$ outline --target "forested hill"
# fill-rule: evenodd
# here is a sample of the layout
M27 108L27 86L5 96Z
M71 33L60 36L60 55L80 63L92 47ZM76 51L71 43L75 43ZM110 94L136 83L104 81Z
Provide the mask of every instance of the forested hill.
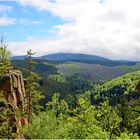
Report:
M92 89L85 92L83 91L77 94L69 94L66 89L65 96L62 100L60 97L60 94L57 93L53 95L52 100L47 104L47 108L46 112L40 113L33 121L33 125L26 129L26 135L30 136L33 138L38 138L38 136L41 138L67 138L84 139L88 138L97 139L139 139L140 133L140 93L137 88L139 84L140 76L140 70L130 73L129 73L114 79L101 85L93 85ZM74 101L76 103L73 105Z
M112 80L101 85L97 86L95 86L92 90L92 94L91 98L92 104L97 105L98 103L98 105L102 102L109 101L109 103L111 106L115 106L117 107L119 111L119 115L121 118L121 122L119 126L121 130L127 129L127 131L140 134L140 87L139 83L140 79L140 70L137 71L133 72L132 72L119 77Z
M68 61L77 62L87 63L94 64L98 64L110 66L125 65L134 65L138 62L129 61L117 60L113 60L105 58L100 56L94 55L83 54L75 53L58 53L54 54L46 55L38 57L34 57L34 59L47 60L60 62L64 62ZM15 56L11 58L14 60L24 60L26 56Z
M125 96L126 96L128 100L137 99L140 97L140 93L138 92L136 88L140 80L140 70L133 72L125 74L125 75L119 77L114 79L99 86L95 86L93 90L94 90L93 95L94 99L93 99L95 103L107 100L110 100L110 103L113 104L120 102L120 99Z
M109 59L102 57L94 55L83 54L75 53L55 53L57 54L52 54L39 57L39 58L43 59L52 60L62 61L75 60L84 60L99 61L109 61Z
M101 75L107 75L104 73L98 73L106 70L111 75L114 67L107 68L104 66L71 62L51 62L39 59L38 60L32 59L32 52L30 49L27 53L27 60L16 60L9 62L10 59L3 59L7 61L2 61L0 68L1 76L2 78L6 72L6 76L11 69L19 69L24 72L25 84L25 95L23 101L27 101L27 112L23 113L21 109L21 105L19 102L19 106L14 112L7 101L4 104L5 96L0 97L1 111L0 116L2 120L0 127L0 138L16 138L17 133L13 129L16 122L11 124L8 120L12 118L7 114L5 116L5 106L7 112L11 111L14 116L18 115L19 118L26 117L28 122L27 126L19 127L20 131L27 139L139 139L140 133L140 91L137 89L140 89L140 70L121 76L110 81L105 81L101 79L90 80L81 76L81 72L87 72L91 74L91 72ZM2 91L1 94L5 93L10 95L9 91ZM14 83L14 88L18 93L18 91ZM74 71L67 71L71 69ZM7 48L1 48L5 50Z

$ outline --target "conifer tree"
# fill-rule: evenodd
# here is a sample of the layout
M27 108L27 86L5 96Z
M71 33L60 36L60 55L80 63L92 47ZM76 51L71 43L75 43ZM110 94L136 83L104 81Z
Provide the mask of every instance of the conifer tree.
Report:
M37 114L41 107L39 104L39 99L40 101L43 97L43 95L41 95L41 92L39 88L39 84L36 82L41 78L35 73L31 71L33 71L33 67L36 63L36 62L32 60L32 55L33 57L34 53L33 54L31 48L28 52L27 50L27 59L26 57L27 68L28 78L27 76L26 91L27 100L28 116L28 121L30 124L31 120L31 116L32 118L33 114Z
M100 124L104 131L110 132L110 139L112 139L114 133L118 133L115 131L119 130L116 128L118 128L121 121L121 117L119 115L118 111L116 107L109 106L109 101L104 101L106 102L101 103L99 107L98 108L98 112L96 117L98 121L99 119L100 123Z
M10 69L12 68L11 61L10 63L10 58L11 54L10 51L7 50L7 46L8 46L5 42L4 44L4 39L2 36L0 39L0 75L2 75Z
M15 128L16 122L17 121L13 121L14 112L11 106L8 102L6 98L4 96L4 91L1 91L0 89L0 138L8 138L6 139L14 138L15 133L14 133L13 129ZM0 42L0 76L1 78L4 74L5 73L9 71L12 67L10 60L10 51L7 50L7 46L5 42L4 43L4 39L1 35Z
M15 116L15 112L10 104L5 98L3 93L1 91L0 94L0 113L1 111L0 116L0 139L8 139L15 138L16 136L16 132L17 128L16 123L17 123L14 117Z

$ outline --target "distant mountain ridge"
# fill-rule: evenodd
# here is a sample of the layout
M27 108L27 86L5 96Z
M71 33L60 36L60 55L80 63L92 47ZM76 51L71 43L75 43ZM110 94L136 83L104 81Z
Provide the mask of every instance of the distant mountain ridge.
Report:
M108 61L109 59L102 57L94 55L83 54L77 53L57 53L55 54L51 54L39 57L41 59L51 60L55 60L56 62L56 60L61 61L76 60L82 60L80 59L85 60L95 60L104 61Z
M102 57L96 55L92 55L77 53L58 53L54 54L51 54L38 57L34 57L34 59L38 59L54 61L61 61L66 62L64 61L80 62L85 63L98 64L111 66L120 65L134 65L138 62L129 61L121 60L113 60ZM16 60L23 60L27 57L25 56L15 56L11 59Z
M25 56L14 56L13 55L12 60L23 60L27 57Z
M78 53L56 53L54 54L50 54L38 57L33 57L36 59L50 60L57 61L63 61L74 60L78 60L82 59L87 60L98 60L102 61L105 60L103 61L111 60L109 59L95 55L82 54ZM25 54L24 56L15 56L11 59L17 60L18 59L22 60L20 59L24 59L26 58Z

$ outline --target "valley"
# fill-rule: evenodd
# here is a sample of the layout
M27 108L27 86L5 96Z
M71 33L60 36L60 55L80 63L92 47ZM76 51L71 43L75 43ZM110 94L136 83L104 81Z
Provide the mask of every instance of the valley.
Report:
M93 140L140 140L140 47L140 13L140 0L0 0L0 140Z
M18 68L18 70L22 71L25 82L26 96L30 93L32 98L31 100L33 104L31 104L33 108L35 117L34 118L31 114L32 121L31 125L24 128L24 135L33 138L38 138L38 135L41 138L62 138L64 132L68 134L64 136L66 138L86 138L87 133L90 138L106 138L110 137L115 138L123 138L123 134L130 138L138 138L140 134L139 133L139 114L140 110L139 105L140 92L139 85L140 73L139 66L139 62L129 61L115 61L104 58L97 56L90 56L82 54L63 54L62 57L60 52L60 54L56 54L38 58L36 57L20 57L12 58L11 63L15 72ZM55 134L54 133L56 125L60 131ZM43 133L38 133L39 131L36 127L36 123L42 132ZM65 128L68 128L65 131L60 129L64 128L61 124L62 122ZM88 109L91 112L84 116L85 110L87 113ZM81 130L88 125L86 129L79 133L79 129ZM59 122L53 120L52 124L49 124L53 119L59 120ZM79 126L75 126L75 121L81 125ZM90 126L90 122L98 123ZM96 130L97 128L97 133L93 133L92 129ZM45 121L47 125L42 124L42 121ZM72 136L69 130L75 133ZM95 114L94 118L89 116ZM81 122L81 119L87 122ZM55 56L53 60L51 56ZM38 106L42 108L38 110ZM86 131L90 128L90 132ZM96 136L96 134L100 134L100 136ZM43 134L48 134L47 137ZM36 131L37 135L33 133ZM71 120L69 125L69 119ZM127 133L124 129L127 129ZM52 127L52 132L50 127ZM29 111L28 116L30 115ZM85 58L82 56L86 56ZM36 108L34 111L34 107ZM112 130L112 126L114 127ZM52 136L48 136L51 134Z

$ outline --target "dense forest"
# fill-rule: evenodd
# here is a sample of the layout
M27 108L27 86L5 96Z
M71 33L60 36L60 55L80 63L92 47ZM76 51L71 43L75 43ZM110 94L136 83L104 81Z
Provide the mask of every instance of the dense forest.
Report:
M119 77L112 77L108 79L102 77L96 76L93 78L84 77L81 73L62 73L58 72L58 67L53 67L56 65L55 62L44 60L34 60L33 57L34 54L30 49L27 53L25 60L10 60L11 56L5 45L1 39L0 56L0 79L12 69L19 69L23 74L26 80L25 87L27 110L23 113L20 107L13 110L3 95L4 91L1 90L0 99L0 139L13 139L17 137L22 134L24 138L33 139L140 139L140 70L135 71L135 69L131 72L126 74L122 73ZM10 118L13 115L17 116L20 118L24 117L28 119L28 124L22 127L18 126L16 120L15 123L11 123ZM120 66L118 65L117 69L127 69L127 73L129 68L132 70L132 66L128 66L128 68L125 66ZM13 131L15 124L18 129L18 132ZM57 62L60 66L61 62ZM137 69L139 65L136 65L136 69ZM104 67L101 67L103 71Z

